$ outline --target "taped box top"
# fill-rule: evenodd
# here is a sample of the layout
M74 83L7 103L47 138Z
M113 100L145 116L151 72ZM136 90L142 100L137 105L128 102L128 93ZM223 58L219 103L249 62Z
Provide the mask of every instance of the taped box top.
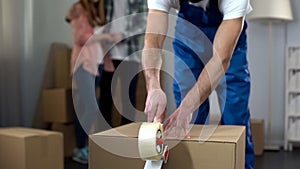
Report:
M245 126L224 126L194 125L190 131L191 139L185 139L181 141L173 137L166 137L166 143L171 149L169 155L168 163L163 165L163 169L198 169L202 168L207 169L243 169L245 162ZM138 134L141 123L133 123L127 125L90 135L90 159L89 168L92 169L100 168L129 169L138 169L143 168L145 162L139 158L138 147Z

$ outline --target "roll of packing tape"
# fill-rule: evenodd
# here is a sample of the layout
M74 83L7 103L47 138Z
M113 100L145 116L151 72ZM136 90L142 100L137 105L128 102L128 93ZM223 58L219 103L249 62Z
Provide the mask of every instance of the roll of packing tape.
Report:
M162 159L163 147L163 128L161 123L157 122L153 123L142 123L142 124L139 131L138 141L138 145L140 157L144 160L146 160L157 161Z

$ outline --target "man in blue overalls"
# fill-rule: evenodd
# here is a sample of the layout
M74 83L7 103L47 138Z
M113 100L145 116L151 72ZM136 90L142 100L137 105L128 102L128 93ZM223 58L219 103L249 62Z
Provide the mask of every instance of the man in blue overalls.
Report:
M218 94L222 115L221 123L225 125L241 125L246 126L246 156L245 169L254 169L254 154L252 138L250 126L250 114L248 104L250 89L250 75L248 69L246 31L247 25L244 18L252 9L248 0L148 0L148 5L149 11L147 25L147 33L145 37L145 46L143 51L142 62L146 79L148 95L146 102L145 112L148 116L148 121L151 122L155 119L161 122L165 119L166 97L165 93L161 90L160 81L160 70L162 62L162 53L161 51L168 27L168 13L171 8L178 9L178 18L175 30L175 37L173 43L175 55L174 92L177 108L172 114L164 123L164 127L167 133L174 128L176 133L179 134L183 131L188 135L188 126L191 121L196 124L204 124L207 118L209 110L209 105L208 98L211 92L215 89ZM212 44L212 46L210 50L202 35L203 33ZM206 53L211 53L208 59L199 55L209 55ZM192 72L190 76L187 72Z

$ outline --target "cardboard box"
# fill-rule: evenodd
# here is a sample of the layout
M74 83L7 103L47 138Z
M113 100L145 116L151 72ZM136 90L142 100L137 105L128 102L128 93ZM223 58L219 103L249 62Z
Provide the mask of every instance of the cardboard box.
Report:
M43 118L45 122L70 123L69 122L74 122L75 113L73 105L72 93L72 89L55 88L57 89L45 89L43 92Z
M255 155L257 155L258 156L263 154L264 150L264 120L255 119L251 119L252 138L253 138L254 149Z
M62 134L57 132L48 131L35 129L23 128L0 128L0 168L3 169L64 169L63 146L63 141Z
M181 141L180 143L170 150L168 163L163 165L163 169L197 169L201 168L208 169L244 169L245 153L245 127L241 126L219 126L212 135L206 142L199 142L199 135L203 126L195 125L191 131L191 139ZM145 162L138 158L130 158L113 154L106 148L100 147L96 142L101 141L102 145L108 145L112 148L125 150L125 154L138 154L138 139L137 139L140 123L133 123L128 125L123 126L96 134L90 135L90 140L89 144L90 148L90 154L89 169L97 169L101 168L116 169L139 169L143 168ZM166 143L173 146L178 140L169 138Z
M51 47L51 57L53 57L54 63L53 61L54 71L54 86L57 88L72 88L72 78L70 75L70 69L71 49L68 45L61 43L53 43Z
M76 147L76 143L75 128L73 123L65 124L57 123L53 123L51 126L51 130L55 131L60 132L63 134L64 156L67 157L71 157L73 155L73 151Z

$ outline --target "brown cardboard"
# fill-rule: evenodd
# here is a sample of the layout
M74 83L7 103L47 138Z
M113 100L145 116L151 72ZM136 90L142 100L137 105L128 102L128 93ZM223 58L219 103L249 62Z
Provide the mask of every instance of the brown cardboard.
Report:
M43 118L45 122L46 122L69 123L74 121L74 114L75 116L74 110L72 96L72 90L70 89L57 88L55 89L45 89L43 92Z
M255 155L257 155L258 156L263 154L264 150L264 120L256 119L251 119L251 125L252 133L254 148Z
M168 162L163 167L163 169L197 169L201 168L208 169L244 169L245 151L245 127L239 126L219 126L210 138L205 142L199 142L199 134L203 126L195 125L191 131L191 139L181 141L180 143L170 150L170 154ZM90 154L89 169L109 168L118 169L138 169L143 168L145 162L138 158L128 158L110 153L99 146L94 142L100 140L104 143L110 144L110 146L116 149L124 149L126 152L134 154L138 152L138 141L137 137L140 123L133 123L131 124L119 127L114 130L110 130L91 135L89 144L90 148ZM169 145L174 145L178 140L172 138L168 138L167 141ZM121 135L117 133L121 133Z
M63 169L64 167L63 154L62 135L61 133L42 130L25 128L0 128L0 168L3 169Z
M60 43L53 43L51 47L51 54L54 60L53 64L54 68L54 87L59 88L72 88L72 78L70 75L70 65L71 53L71 49L68 45Z
M63 134L64 142L64 156L67 157L71 157L73 153L73 151L76 147L76 141L75 132L75 128L73 123L66 124L58 123L53 123L51 126L51 130L55 131L60 132Z

